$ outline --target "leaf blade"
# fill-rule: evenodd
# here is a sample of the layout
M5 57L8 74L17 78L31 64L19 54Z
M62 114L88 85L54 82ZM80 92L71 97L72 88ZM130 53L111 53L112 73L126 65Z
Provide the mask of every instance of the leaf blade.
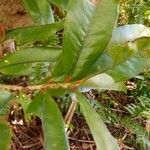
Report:
M83 83L80 88L83 91L88 90L88 91L92 89L105 90L123 91L126 92L126 88L125 84L121 82L117 83L115 83L112 77L105 73L101 73L103 74L100 74L90 78Z
M137 53L130 58L114 67L114 68L107 71L108 74L117 82L124 81L133 77L144 71L144 69L146 69L150 67L150 38L140 38L135 41L135 43L138 49L139 49Z
M69 146L64 128L64 124L63 119L57 105L52 98L52 97L48 96L50 95L46 93L47 94L38 94L35 98L34 100L29 107L28 112L29 113L34 113L38 115L42 120L44 132L45 144L45 149L47 150L51 150L49 149L55 150L62 149L69 150Z
M122 44L127 42L134 41L139 38L146 37L150 37L150 31L149 27L147 27L141 24L132 24L130 25L126 25L115 28L113 32L112 37L109 43L108 47L110 47L117 44Z
M29 43L29 42L48 40L48 38L54 35L55 33L63 28L63 23L61 22L57 23L42 25L32 26L28 27L18 28L10 30L7 31L7 36L10 38L12 38L16 40L16 42L20 43L21 44ZM39 33L41 34L36 34Z
M3 115L5 115L7 111L7 107L9 102L12 100L13 96L10 92L6 91L0 91L0 116ZM9 112L9 107L8 110Z
M47 0L41 0L43 1L35 0L22 0L23 3L25 7L29 13L34 23L37 24L43 25L46 24L54 23L54 18L51 7Z
M90 104L87 100L82 94L76 93L77 97L77 99L78 101L84 116L87 122L92 133L94 139L96 143L97 147L98 150L119 150L119 148L114 138L113 138L108 130L104 124L100 117L94 110L90 105Z
M11 131L9 127L6 123L1 122L0 125L0 139L2 139L4 140L0 140L0 149L4 150L8 150L10 145L11 139Z
M34 48L28 48L21 50L17 51L14 53L6 56L1 60L0 61L0 72L6 74L17 74L17 73L19 70L16 70L15 66L18 69L20 68L23 73L23 69L30 67L30 65L28 67L28 64L36 63L37 62L45 62L56 61L58 56L61 54L61 50L56 48L36 47Z
M81 74L96 61L99 56L105 48L110 39L112 31L115 25L117 17L118 7L118 3L119 2L110 0L111 1L97 1L96 5L92 4L89 0L79 0L75 1L70 1L68 8L69 8L65 25L64 41L63 56L63 62L64 72L65 70L66 74L69 74L74 71L73 78L77 78ZM77 17L79 13L81 17Z
M96 63L92 66L90 71L89 72L85 72L84 76L89 75L107 72L107 71L112 69L116 66L123 63L128 62L128 65L126 64L126 68L130 63L131 67L133 65L131 64L136 61L136 57L139 61L143 59L142 58L146 60L147 63L148 61L149 56L150 42L150 30L149 28L144 26L145 25L132 24L134 25L127 25L120 27L116 28L113 32L112 38L105 51L99 58ZM133 76L138 74L144 69L148 67L143 65L143 69L141 69L137 66L137 73L133 73L130 77L134 77ZM134 66L136 69L136 62ZM126 69L126 76L128 71ZM140 63L137 60L137 64ZM129 77L128 77L125 79L129 79ZM126 32L129 31L131 32ZM127 68L130 69L132 68ZM139 27L139 31L138 29Z

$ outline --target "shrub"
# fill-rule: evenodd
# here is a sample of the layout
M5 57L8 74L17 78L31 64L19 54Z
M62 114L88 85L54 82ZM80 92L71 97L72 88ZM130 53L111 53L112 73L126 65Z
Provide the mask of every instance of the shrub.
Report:
M124 81L135 76L150 66L150 29L144 25L138 24L127 25L120 27L116 27L116 23L118 19L118 14L119 0L104 0L98 1L82 0L70 1L64 0L60 1L56 0L49 0L51 4L59 10L59 14L53 12L51 6L47 0L40 1L32 0L23 0L23 4L28 11L34 23L32 26L6 30L6 34L2 35L1 39L13 39L16 44L16 51L11 54L5 54L3 58L0 61L0 71L3 76L8 76L12 77L21 76L27 76L33 79L37 77L32 75L36 65L42 64L47 66L47 70L41 78L33 85L20 86L18 85L9 85L1 84L0 87L1 91L0 108L0 112L1 116L7 115L6 107L15 99L17 99L17 91L20 91L28 93L34 93L32 97L33 101L28 106L25 113L39 116L41 118L44 134L44 145L46 150L56 150L60 149L65 150L69 149L69 146L65 129L64 121L56 103L53 98L53 96L63 96L67 93L72 97L72 101L68 116L66 119L66 124L69 123L70 118L73 114L77 104L80 106L82 113L88 124L98 149L105 150L115 150L119 149L116 141L107 129L100 116L91 106L88 100L83 93L92 89L104 89L126 91ZM11 134L8 130L7 126L2 123L0 125L0 133L7 131L6 139L10 139ZM1 149L7 148L9 140L5 140L0 146ZM4 28L0 28L2 33L4 33ZM62 20L57 18L61 15Z

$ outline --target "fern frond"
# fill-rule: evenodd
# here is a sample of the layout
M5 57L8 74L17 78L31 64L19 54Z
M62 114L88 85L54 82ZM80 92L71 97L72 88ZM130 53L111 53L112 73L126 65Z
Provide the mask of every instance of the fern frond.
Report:
M138 103L134 104L129 104L126 108L126 109L132 116L133 117L144 117L149 118L150 116L150 98L142 96L138 97Z

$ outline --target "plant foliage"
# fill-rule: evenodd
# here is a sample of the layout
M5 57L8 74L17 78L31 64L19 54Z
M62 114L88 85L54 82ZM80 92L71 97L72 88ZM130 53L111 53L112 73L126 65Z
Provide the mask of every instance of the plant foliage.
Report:
M52 97L52 96L68 94L74 95L74 97L78 103L88 124L97 146L97 150L118 150L119 148L116 141L104 124L100 116L90 105L87 98L81 93L89 89L104 89L125 91L124 81L133 77L150 67L150 28L140 24L126 25L121 27L117 27L119 0L72 0L68 1L64 0L48 0L39 1L23 0L23 4L29 13L33 21L33 26L28 27L24 27L6 31L6 37L14 39L17 43L15 52L11 54L6 54L0 61L0 72L4 75L11 75L15 76L22 75L26 75L31 76L32 71L34 64L43 63L47 62L53 67L49 69L50 73L41 81L43 85L33 85L25 87L12 85L0 85L1 89L16 91L21 89L26 91L33 92L34 90L33 100L29 105L27 111L29 113L41 117L44 134L44 145L46 150L56 150L60 149L65 150L69 149L67 137L65 131L63 119L57 105ZM51 4L55 5L64 11L65 11L66 15L64 19L64 27L61 21L56 21L52 9ZM62 34L62 42L58 45L52 45L51 41L58 33ZM5 148L9 141L7 139L4 143ZM0 130L4 131L0 125ZM3 109L3 104L0 109Z

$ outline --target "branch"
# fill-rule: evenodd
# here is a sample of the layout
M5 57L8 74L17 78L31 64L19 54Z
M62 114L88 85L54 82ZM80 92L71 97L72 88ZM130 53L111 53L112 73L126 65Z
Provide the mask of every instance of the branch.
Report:
M75 89L81 84L77 82L74 83L53 83L45 84L37 85L29 86L23 87L25 86L12 85L8 85L0 84L0 90L16 91L34 91L39 90L54 89L62 88L67 89Z
M67 113L65 117L66 126L68 127L71 122L72 119L76 109L77 105L77 100L72 100L71 104Z

